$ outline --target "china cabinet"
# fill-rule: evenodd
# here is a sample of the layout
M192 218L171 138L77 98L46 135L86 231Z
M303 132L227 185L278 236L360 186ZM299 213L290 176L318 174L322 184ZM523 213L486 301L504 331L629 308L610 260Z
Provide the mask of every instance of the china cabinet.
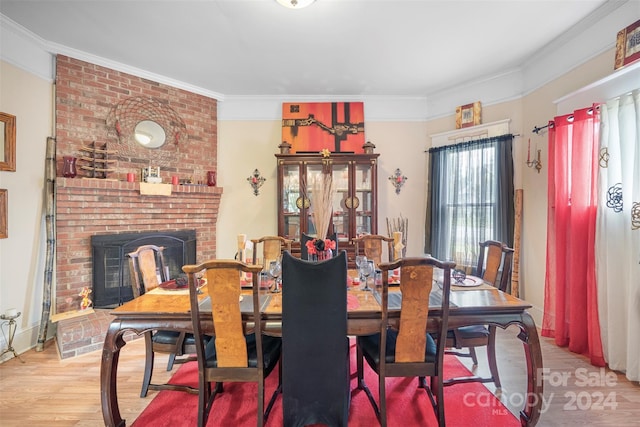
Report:
M316 235L313 217L313 206L311 206L311 196L314 180L319 178L322 173L331 173L333 181L333 211L329 231L336 232L339 250L347 250L350 263L352 263L354 250L352 239L362 234L377 234L377 161L379 154L361 154L331 153L327 158L319 153L276 154L278 175L278 234L283 237L294 240L293 252L298 252L301 233Z

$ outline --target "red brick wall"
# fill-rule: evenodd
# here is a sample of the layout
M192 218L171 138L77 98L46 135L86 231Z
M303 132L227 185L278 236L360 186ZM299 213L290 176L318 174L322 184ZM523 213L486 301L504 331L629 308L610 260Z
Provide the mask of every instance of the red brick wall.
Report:
M125 182L127 172L134 172L138 180L141 168L149 165L160 166L163 182L169 182L171 176L177 175L182 179L191 178L194 182L206 180L206 170L217 170L217 101L212 99L141 78L60 55L57 58L56 81L56 157L58 166L56 220L56 299L54 303L58 313L79 309L80 298L78 294L83 286L91 286L92 277L90 236L98 234L109 234L142 231L196 229L197 259L202 260L216 257L215 235L218 210L222 189L217 187L195 186L173 186L171 196L141 196L138 183ZM118 138L115 132L107 126L107 117L114 106L129 97L148 97L170 108L185 122L187 137L180 138L180 143L171 140L157 150L146 149L129 139ZM81 169L77 178L62 178L62 156L80 156L80 146L87 146L94 141L100 144L108 143L108 149L117 151L115 169L106 179L83 179Z

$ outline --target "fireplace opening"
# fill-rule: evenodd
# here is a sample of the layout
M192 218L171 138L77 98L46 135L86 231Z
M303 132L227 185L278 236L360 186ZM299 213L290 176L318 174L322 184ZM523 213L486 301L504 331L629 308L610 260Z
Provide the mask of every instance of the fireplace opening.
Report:
M182 266L186 264L194 264L196 259L196 243L195 230L179 230L181 231L160 232L129 233L105 235L96 235L91 237L93 269L92 294L94 308L114 308L134 298L130 279L128 253L135 251L140 245L154 245L164 247L164 258L169 271L169 278L175 278L182 273Z

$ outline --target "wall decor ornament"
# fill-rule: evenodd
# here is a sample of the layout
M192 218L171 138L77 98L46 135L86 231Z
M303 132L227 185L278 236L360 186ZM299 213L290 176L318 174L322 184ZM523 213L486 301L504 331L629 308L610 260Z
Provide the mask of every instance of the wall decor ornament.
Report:
M481 103L478 101L471 104L462 105L456 108L456 129L464 128L481 124Z
M397 168L394 173L394 175L393 175L388 178L391 182L394 185L396 194L400 194L401 189L402 187L405 183L408 178L402 174L401 169Z
M542 168L541 157L541 151L540 149L536 149L536 156L533 160L531 157L531 147L530 138L528 141L528 147L526 165L530 168L535 168L539 174Z
M132 97L123 100L114 106L109 113L106 120L108 128L115 131L117 137L121 143L128 142L130 139L135 141L136 127L143 122L155 122L165 133L166 141L177 145L187 140L186 125L180 116L168 105L155 99L146 97ZM152 148L158 148L158 145Z
M250 175L247 179L247 180L250 184L252 189L255 196L259 196L259 189L263 184L266 180L260 173L258 169L255 169L252 175Z
M640 59L640 19L632 24L623 29L618 32L616 40L616 47L614 69L615 70L632 63Z
M93 141L88 145L84 145L80 147L81 154L78 159L81 161L80 169L82 170L85 177L92 178L106 179L108 174L117 171L114 167L117 160L116 156L118 151L109 149L107 143L100 144Z

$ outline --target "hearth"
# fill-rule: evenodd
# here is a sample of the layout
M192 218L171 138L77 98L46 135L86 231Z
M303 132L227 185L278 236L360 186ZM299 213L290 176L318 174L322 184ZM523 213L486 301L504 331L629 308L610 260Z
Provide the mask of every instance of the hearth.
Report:
M196 235L195 230L182 230L178 231L165 231L134 233L127 233L91 236L93 271L93 303L95 308L114 308L134 298L130 281L128 253L133 251L140 246L151 244L164 247L164 256L169 272L169 277L174 278L182 273L182 266L186 264L194 264L196 260Z

